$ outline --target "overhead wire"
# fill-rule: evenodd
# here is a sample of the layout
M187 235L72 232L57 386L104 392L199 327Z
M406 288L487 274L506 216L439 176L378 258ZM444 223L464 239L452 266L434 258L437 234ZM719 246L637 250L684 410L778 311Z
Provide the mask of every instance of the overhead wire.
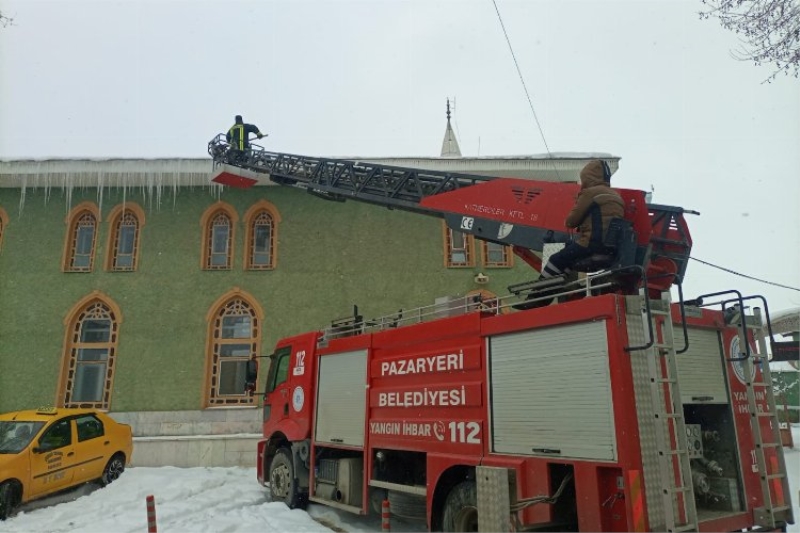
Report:
M690 259L711 267L745 278L767 284L783 288L800 292L800 288L790 286L762 279L732 270L700 259L695 257L690 257Z
M535 121L549 158L552 160L553 156L545 137L544 132L533 104L518 62L515 53L498 7L496 0L492 0L498 19L510 51L513 61ZM553 165L557 175L558 174L558 170L554 162Z
M508 45L513 61L539 132L550 159L554 159L552 155L543 130L528 90L507 31L497 4L496 0L492 0L496 13L506 41ZM709 266L742 277L763 283L783 288L800 292L800 288L794 287L747 275L694 257L689 258Z

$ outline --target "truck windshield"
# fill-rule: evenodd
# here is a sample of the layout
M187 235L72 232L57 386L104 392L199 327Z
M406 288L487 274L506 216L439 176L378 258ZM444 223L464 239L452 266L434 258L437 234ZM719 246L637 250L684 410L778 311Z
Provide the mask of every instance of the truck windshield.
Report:
M27 447L43 426L45 422L37 421L0 421L0 454L15 454L19 453Z
M288 377L288 371L291 353L291 347L284 347L279 349L275 353L274 358L270 367L270 374L268 380L267 392L271 392L275 390L276 387L286 381Z

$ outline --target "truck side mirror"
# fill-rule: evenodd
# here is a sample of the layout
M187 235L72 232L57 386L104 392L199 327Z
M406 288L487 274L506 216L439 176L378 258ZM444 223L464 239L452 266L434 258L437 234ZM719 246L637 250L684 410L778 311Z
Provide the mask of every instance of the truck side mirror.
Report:
M256 359L250 359L246 362L245 375L245 392L252 396L256 388L256 384L258 373L258 363Z

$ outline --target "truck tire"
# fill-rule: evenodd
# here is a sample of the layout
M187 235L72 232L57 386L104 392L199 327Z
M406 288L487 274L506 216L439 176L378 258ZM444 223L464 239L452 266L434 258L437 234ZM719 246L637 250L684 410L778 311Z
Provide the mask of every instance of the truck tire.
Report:
M456 485L449 493L446 500L442 517L442 528L444 532L478 532L477 491L476 482L473 480L468 480Z
M11 515L15 508L19 505L21 498L21 489L18 483L11 481L0 483L0 521L4 520Z
M270 464L269 470L270 492L273 501L280 501L286 504L290 508L300 507L301 499L297 488L297 484L290 450L286 448L280 448L277 451Z
M390 506L390 511L392 515L411 520L425 520L427 516L426 499L424 496L419 496L392 490L388 490L388 498Z

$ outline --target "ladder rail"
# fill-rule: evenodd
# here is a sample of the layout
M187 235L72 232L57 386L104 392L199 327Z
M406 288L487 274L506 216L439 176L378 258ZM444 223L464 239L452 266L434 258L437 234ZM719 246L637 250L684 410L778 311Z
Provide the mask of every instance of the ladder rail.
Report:
M745 374L748 378L747 387L748 404L750 411L750 419L755 445L756 462L759 470L759 484L762 492L763 512L767 527L776 527L776 512L786 506L791 497L783 449L781 441L768 355L767 340L765 335L756 335L759 350L758 354L753 356L745 362ZM762 383L768 412L763 414L760 410L754 387ZM763 322L760 308L753 308L755 320L752 329L761 329ZM780 486L783 502L776 502L778 488L774 488L773 480L780 480ZM769 426L769 440L765 440L762 418L767 418ZM768 463L766 452L770 448L774 449L775 464ZM756 381L757 373L753 371L757 365L761 369L761 382ZM789 522L793 521L791 505L787 509ZM743 313L741 322L746 323L746 318ZM769 326L769 336L772 341L772 332ZM749 340L740 338L740 342L749 342ZM766 325L770 325L767 317Z
M669 292L664 292L660 302L664 308L650 308L643 318L648 322L652 337L644 350L650 376L651 399L654 411L659 471L662 485L662 501L667 531L698 531L699 527L683 409L679 384Z

